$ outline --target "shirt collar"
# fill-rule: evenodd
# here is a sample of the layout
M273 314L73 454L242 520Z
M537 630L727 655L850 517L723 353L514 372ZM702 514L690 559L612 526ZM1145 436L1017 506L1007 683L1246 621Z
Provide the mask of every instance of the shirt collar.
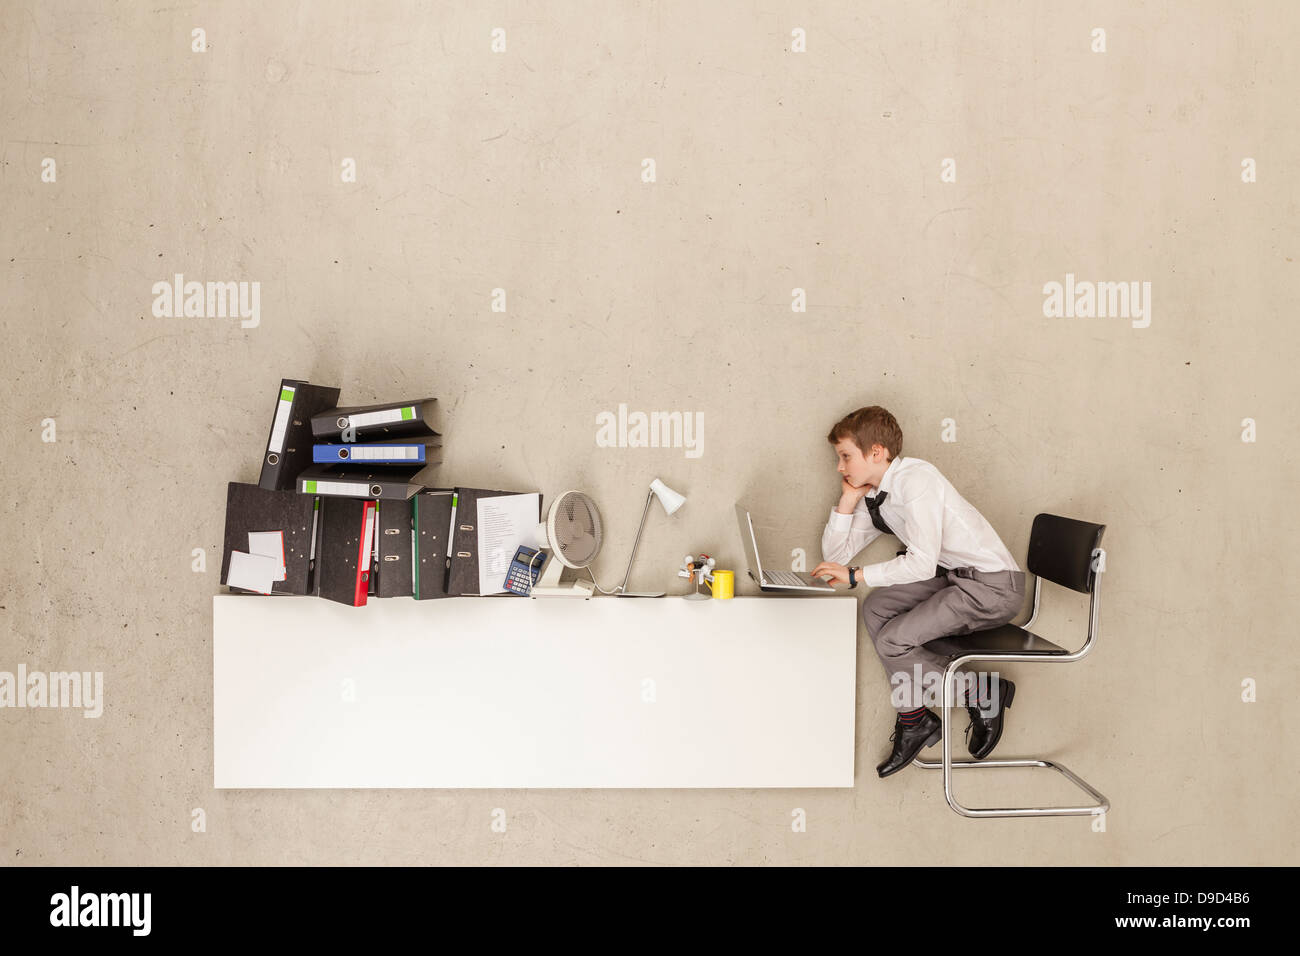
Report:
M902 459L901 455L894 458L890 463L881 479L880 483L877 487L876 494L883 492L890 492L899 469L898 467Z

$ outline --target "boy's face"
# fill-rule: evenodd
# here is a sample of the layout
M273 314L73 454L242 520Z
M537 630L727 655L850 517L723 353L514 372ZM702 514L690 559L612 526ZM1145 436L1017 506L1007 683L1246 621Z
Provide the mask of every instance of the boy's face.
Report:
M887 450L879 444L872 444L870 453L865 455L851 438L844 438L836 443L835 448L838 461L837 471L856 487L861 487L865 485L877 486L882 478L889 464Z

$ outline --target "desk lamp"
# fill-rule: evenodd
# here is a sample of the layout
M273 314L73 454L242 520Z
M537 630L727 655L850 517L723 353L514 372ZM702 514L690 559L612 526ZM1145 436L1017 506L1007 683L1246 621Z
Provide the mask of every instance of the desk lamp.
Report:
M669 516L675 514L686 501L685 497L663 484L661 480L657 478L651 482L631 556L623 582L618 589L618 596L627 597L664 597L666 592L651 593L645 592L630 592L626 590L628 580L652 499L657 497Z

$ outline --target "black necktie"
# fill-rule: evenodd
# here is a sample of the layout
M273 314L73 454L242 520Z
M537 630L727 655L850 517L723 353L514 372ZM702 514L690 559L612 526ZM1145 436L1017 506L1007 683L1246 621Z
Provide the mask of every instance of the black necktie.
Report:
M885 521L879 512L879 507L887 499L887 493L882 491L878 491L875 497L866 496L864 499L867 505L874 526L879 530L887 534L894 534Z

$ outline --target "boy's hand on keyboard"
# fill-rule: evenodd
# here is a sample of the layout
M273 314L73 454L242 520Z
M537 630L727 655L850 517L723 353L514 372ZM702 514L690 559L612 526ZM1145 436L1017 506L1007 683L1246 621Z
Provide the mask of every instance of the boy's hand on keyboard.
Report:
M835 583L849 584L848 569L845 565L833 562L822 562L815 567L811 573L812 578L820 578Z

